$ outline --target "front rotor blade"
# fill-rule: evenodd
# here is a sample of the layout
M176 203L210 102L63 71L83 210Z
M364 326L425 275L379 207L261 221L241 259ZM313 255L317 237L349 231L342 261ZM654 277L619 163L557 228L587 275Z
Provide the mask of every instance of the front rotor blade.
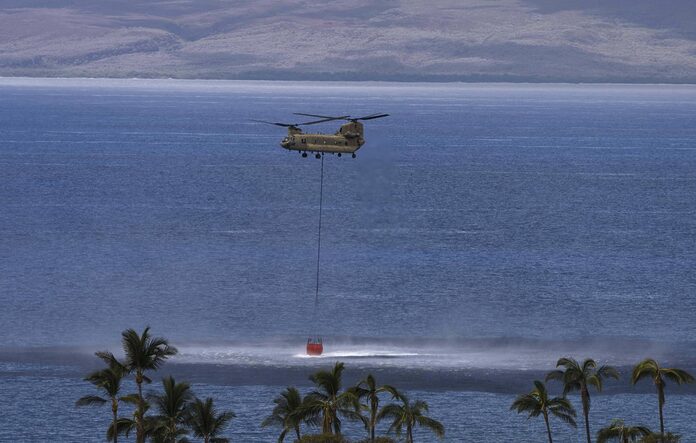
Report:
M296 125L282 123L276 122L264 121L262 120L250 119L251 121L263 123L273 125L284 127L289 127L294 126Z
M297 125L297 126L304 125L310 125L324 122L338 120L342 120L346 118L344 117L329 117L319 120L302 123Z

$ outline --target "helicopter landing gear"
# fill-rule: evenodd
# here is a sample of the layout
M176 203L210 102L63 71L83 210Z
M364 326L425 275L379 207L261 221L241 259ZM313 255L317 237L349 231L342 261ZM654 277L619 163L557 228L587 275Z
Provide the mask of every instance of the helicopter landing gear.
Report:
M355 153L353 153L352 156L352 158L356 158L357 157Z
M307 156L307 153L305 152L304 152L300 155L304 158L308 157Z
M317 153L315 156L316 159L320 159L321 158L321 154Z

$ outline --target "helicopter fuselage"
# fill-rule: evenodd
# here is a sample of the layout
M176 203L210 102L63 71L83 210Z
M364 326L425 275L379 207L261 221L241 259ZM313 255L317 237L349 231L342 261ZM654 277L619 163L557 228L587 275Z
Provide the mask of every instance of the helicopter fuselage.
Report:
M354 153L364 144L363 131L363 126L360 122L352 121L341 126L335 134L303 133L302 130L294 126L288 127L288 134L280 143L281 147L288 150L304 152L327 153L337 154L346 153L350 154Z

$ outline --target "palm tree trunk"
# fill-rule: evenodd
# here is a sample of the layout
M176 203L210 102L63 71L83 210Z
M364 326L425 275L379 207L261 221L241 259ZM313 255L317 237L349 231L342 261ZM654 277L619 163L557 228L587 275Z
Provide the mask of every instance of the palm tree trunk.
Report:
M136 443L144 443L144 428L143 424L144 414L144 408L142 390L142 381L139 373L136 377L136 381L138 389L139 398L138 399L138 415L136 425Z
M549 443L553 443L550 427L549 422L548 416L546 412L544 412L544 420L546 425L549 442Z
M115 403L113 399L112 401L112 405L113 423L113 428L114 432L113 437L113 443L117 443L118 439L117 424L118 409L117 403Z
M376 418L376 405L373 403L372 405L370 421L370 442L373 443L375 442L375 438Z
M660 430L661 438L661 442L664 442L664 429L663 408L664 404L663 400L664 396L664 388L662 385L658 385L658 393L659 399L658 397L659 408Z
M327 434L331 434L332 432L330 414L330 412L325 410L324 413L323 423L322 428L322 433Z
M586 386L583 386L581 393L584 419L585 421L585 427L586 433L587 443L591 443L590 431L589 422L589 393Z
M299 426L295 426L295 428L294 428L296 433L297 439L297 440L301 440L300 428Z
M412 426L409 424L407 427L407 438L406 443L413 443Z

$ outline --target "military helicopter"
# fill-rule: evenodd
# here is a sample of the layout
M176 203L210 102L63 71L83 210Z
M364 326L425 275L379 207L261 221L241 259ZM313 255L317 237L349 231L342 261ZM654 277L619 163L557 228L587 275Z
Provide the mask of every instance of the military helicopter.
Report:
M292 124L259 120L252 121L274 125L288 128L288 135L279 143L284 149L301 152L302 157L307 157L308 152L315 153L315 157L319 159L323 153L337 154L338 158L345 154L351 154L355 159L357 150L365 143L363 125L360 121L370 120L389 116L389 114L379 113L355 118L347 115L341 116L328 116L300 113L293 113L297 115L321 119L302 123ZM349 122L343 124L335 134L305 133L299 128L301 127L336 120L345 120Z

